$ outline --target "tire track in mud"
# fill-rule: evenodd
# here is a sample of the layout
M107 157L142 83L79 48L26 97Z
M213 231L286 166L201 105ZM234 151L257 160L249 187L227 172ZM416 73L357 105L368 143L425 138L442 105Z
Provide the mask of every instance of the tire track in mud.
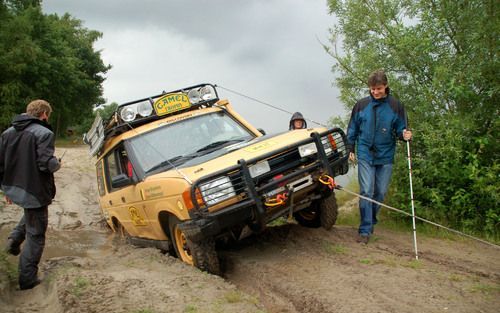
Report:
M380 229L374 241L366 245L355 243L356 229L348 226L337 226L331 231L304 228L293 224L270 228L260 235L253 236L239 244L220 249L227 268L225 278L242 290L257 297L269 312L353 312L364 311L387 312L441 312L452 308L456 312L495 312L500 302L500 282L499 253L491 249L482 249L468 243L421 238L421 259L416 262L414 258L411 235ZM483 294L472 291L484 285L495 295ZM410 285L413 290L410 298L405 291Z
M270 228L262 234L253 237L238 245L223 252L227 266L226 273L226 279L250 294L257 294L261 301L269 312L306 312L310 313L331 312L337 312L340 307L327 298L326 294L318 291L329 288L327 284L316 283L322 278L318 277L312 279L313 285L311 285L310 277L324 265L330 266L331 261L328 257L324 257L322 252L323 246L328 240L328 232L320 229L315 230L302 228L297 225L289 224L283 226ZM326 239L318 237L315 233L326 235Z

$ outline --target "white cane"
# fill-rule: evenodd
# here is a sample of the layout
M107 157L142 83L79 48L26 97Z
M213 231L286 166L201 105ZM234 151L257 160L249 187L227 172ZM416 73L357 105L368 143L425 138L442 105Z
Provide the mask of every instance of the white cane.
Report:
M410 192L411 200L412 217L413 229L414 247L416 260L418 260L417 237L416 239L416 221L415 217L414 198L412 184L412 168L411 163L410 144L410 140L407 140L407 155L409 171Z

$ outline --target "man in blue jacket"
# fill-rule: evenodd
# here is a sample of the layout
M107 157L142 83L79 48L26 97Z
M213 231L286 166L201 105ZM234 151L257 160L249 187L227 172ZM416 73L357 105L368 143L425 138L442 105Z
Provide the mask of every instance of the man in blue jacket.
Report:
M45 235L48 223L48 207L55 195L56 191L54 180L54 174L61 166L60 162L54 155L54 134L47 122L52 112L50 104L43 100L36 100L29 103L25 113L14 117L11 127L0 135L0 187L4 193L8 203L14 203L24 209L24 215L9 237L7 245L7 252L17 256L20 252L19 267L19 285L21 290L30 289L41 283L38 277L38 265L42 255L45 244ZM20 244L25 242L21 253Z
M387 191L391 176L397 138L404 140L410 140L412 136L411 131L407 130L405 109L401 103L389 93L387 77L383 70L378 70L369 75L368 82L370 92L369 96L358 101L353 108L347 132L347 139L350 161L356 161L355 150L358 161L358 178L361 195L377 201L382 202ZM367 244L377 222L377 214L381 206L361 198L359 202L360 214L360 223L357 241L361 243Z

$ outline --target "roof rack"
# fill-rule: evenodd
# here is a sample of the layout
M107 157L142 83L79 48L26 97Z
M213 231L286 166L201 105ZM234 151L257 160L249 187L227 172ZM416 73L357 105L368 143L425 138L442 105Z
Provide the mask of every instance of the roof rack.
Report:
M94 156L100 153L105 141L129 130L156 120L162 119L172 115L186 111L209 107L216 103L219 99L215 85L206 83L192 86L167 92L164 91L160 94L124 103L118 106L111 118L105 122L98 113L92 126L83 138L84 142L89 145L90 151L90 155Z

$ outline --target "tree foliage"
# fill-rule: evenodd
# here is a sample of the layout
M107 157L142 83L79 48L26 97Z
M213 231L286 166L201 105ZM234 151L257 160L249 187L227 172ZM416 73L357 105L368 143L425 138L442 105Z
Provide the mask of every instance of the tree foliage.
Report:
M412 143L413 180L418 215L447 222L452 226L471 231L484 231L488 234L498 236L500 227L500 212L499 115L499 46L498 42L500 27L497 2L493 0L448 1L442 0L384 0L356 0L346 1L328 0L330 12L337 17L338 23L331 31L331 45L324 47L336 61L333 70L340 74L336 82L341 90L341 99L350 110L356 99L367 95L366 79L373 70L383 68L388 74L392 92L405 104L409 113L410 127L415 131ZM401 207L409 207L407 164L405 146L398 149L389 200L392 204Z
M103 34L82 27L82 22L67 14L61 17L55 14L46 15L41 12L40 0L0 0L0 105L2 109L0 120L0 129L6 128L14 115L25 111L26 106L29 101L39 98L49 101L54 109L51 122L55 125L57 135L68 126L78 125L85 118L91 116L94 105L104 103L102 96L102 83L105 79L103 75L111 68L103 64L99 51L94 51L93 44Z

